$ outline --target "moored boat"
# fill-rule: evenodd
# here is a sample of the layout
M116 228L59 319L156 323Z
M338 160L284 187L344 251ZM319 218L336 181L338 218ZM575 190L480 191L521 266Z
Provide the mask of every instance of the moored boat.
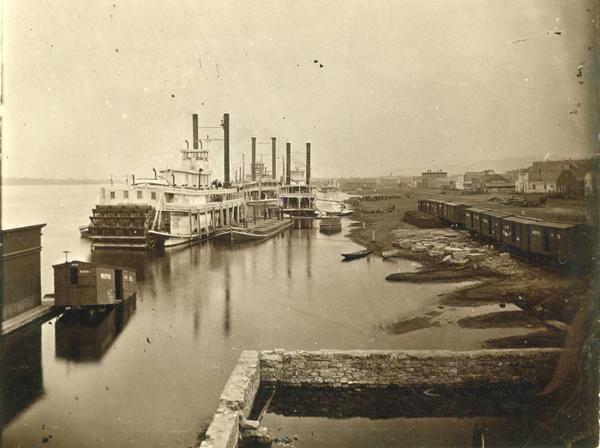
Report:
M257 225L250 224L245 227L231 227L229 237L232 243L242 242L259 241L271 238L292 228L292 220L288 219L279 220L275 219L268 219Z
M334 216L328 216L326 217L322 217L320 221L319 228L320 232L325 233L334 233L342 231L341 218Z
M153 178L137 178L133 176L123 184L114 184L100 189L100 200L90 216L89 237L92 241L92 248L110 248L143 249L193 244L223 233L231 226L244 221L244 195L236 188L230 188L217 181L212 181L209 163L209 136L204 140L198 139L198 119L194 113L193 120L193 140L192 149L186 140L186 148L181 150L182 161L179 169L154 170ZM222 124L225 136L225 153L229 152L229 115L225 114Z
M355 251L356 252L343 253L341 254L345 261L348 261L364 257L372 253L372 249L363 249L365 250Z

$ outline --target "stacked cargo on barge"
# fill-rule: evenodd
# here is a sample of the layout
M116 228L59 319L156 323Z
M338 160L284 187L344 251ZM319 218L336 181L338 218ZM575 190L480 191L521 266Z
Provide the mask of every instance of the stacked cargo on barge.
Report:
M240 223L244 218L244 195L235 188L228 188L229 117L226 113L221 125L224 131L225 169L225 185L212 181L209 162L209 137L202 141L198 138L198 117L194 113L192 149L186 141L186 148L181 150L181 168L155 171L152 178L132 178L131 182L124 185L113 185L101 188L99 204L92 211L91 222L88 230L93 249L99 248L148 249L193 244L228 231L228 227Z

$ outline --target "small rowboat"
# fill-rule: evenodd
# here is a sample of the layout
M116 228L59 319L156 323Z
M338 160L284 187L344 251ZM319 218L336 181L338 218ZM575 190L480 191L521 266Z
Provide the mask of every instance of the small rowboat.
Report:
M349 253L341 253L342 257L344 257L344 261L348 261L364 257L372 253L372 249L366 249L358 251Z

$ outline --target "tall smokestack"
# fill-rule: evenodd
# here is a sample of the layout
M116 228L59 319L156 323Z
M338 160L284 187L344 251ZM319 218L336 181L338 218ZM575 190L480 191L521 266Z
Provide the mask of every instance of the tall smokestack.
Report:
M193 114L193 149L198 149L198 114Z
M286 184L291 184L291 143L287 142L286 145Z
M251 139L252 143L251 164L251 169L252 181L256 181L256 137L252 137Z
M311 176L311 143L306 143L306 184L308 185L310 184Z
M229 113L225 113L223 117L224 142L224 186L229 188L230 182L230 165L229 156L230 158L229 149Z
M272 145L272 177L273 179L277 179L276 172L276 137L272 137L271 139Z

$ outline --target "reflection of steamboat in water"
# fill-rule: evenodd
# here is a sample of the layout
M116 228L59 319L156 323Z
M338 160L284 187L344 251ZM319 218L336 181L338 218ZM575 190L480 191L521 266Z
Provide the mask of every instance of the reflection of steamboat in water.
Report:
M185 244L192 244L222 233L229 226L240 222L243 218L243 194L234 188L224 188L217 182L211 183L211 173L209 167L209 137L202 141L198 138L198 118L193 114L193 145L181 150L182 164L181 169L166 169L154 174L154 178L132 178L131 183L118 186L103 187L100 192L100 202L93 210L88 231L93 248L141 248L168 247ZM228 184L229 132L229 115L225 113L223 121L226 172L225 183Z

